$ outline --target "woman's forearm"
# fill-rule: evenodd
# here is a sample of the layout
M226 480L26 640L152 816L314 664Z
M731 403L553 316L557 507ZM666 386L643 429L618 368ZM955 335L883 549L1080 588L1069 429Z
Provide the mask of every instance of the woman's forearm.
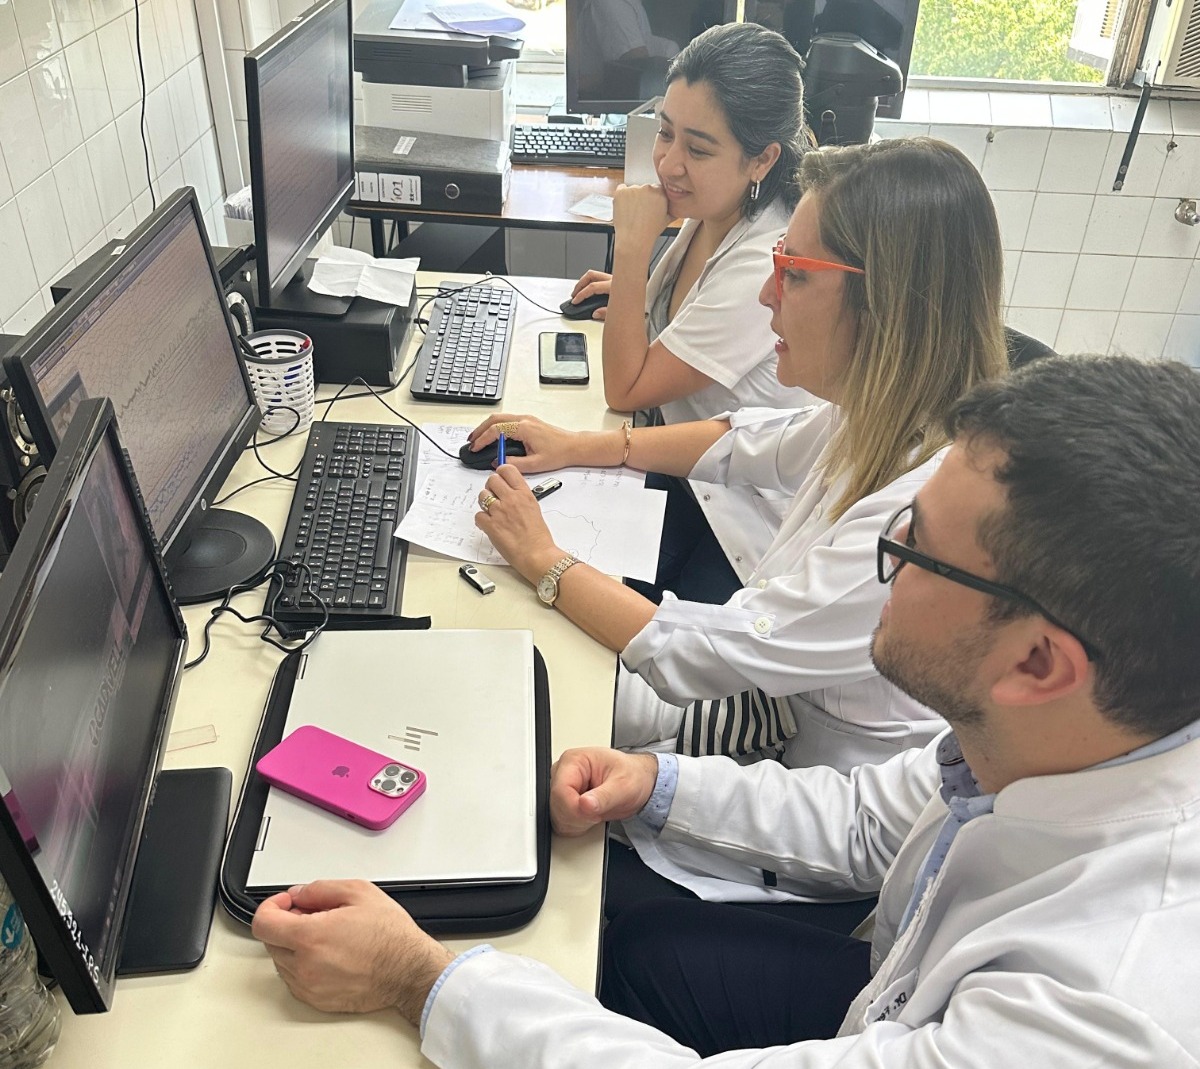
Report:
M647 277L651 252L633 244L618 242L614 258L610 297L603 328L602 369L606 402L617 411L630 411L634 406L630 404L630 394L645 366L650 344L646 330L645 307L647 292Z
M713 419L654 427L633 427L628 436L629 450L626 456L626 432L624 427L603 431L578 433L572 448L572 463L582 466L617 466L623 463L640 470L687 477L700 459L730 428L729 420Z
M570 567L559 579L559 593L554 607L589 635L609 649L619 653L653 617L656 609L654 604L619 581L584 563L579 563ZM537 560L523 563L522 574L533 585L566 554L556 549Z

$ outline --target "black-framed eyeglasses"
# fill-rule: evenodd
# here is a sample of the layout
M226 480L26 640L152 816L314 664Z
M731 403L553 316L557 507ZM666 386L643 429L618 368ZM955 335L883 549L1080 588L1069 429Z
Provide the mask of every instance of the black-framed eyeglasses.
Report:
M877 557L877 573L879 581L884 584L890 583L902 566L908 563L959 584L986 594L1023 604L1072 636L1082 645L1090 660L1097 661L1101 659L1100 650L1052 614L1034 599L1011 587L978 576L940 561L893 537L895 532L908 523L914 506L910 503L895 512L889 520L878 540Z

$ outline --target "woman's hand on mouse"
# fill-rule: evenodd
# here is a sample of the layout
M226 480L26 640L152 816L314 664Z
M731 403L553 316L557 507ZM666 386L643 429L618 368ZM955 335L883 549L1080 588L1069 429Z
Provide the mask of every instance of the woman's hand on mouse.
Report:
M555 544L539 505L526 481L513 462L503 465L489 476L485 488L479 495L480 508L475 515L476 525L488 536L496 550L529 582L534 583L565 555Z
M576 304L590 297L610 294L611 282L612 277L611 273L595 270L588 270L576 283L571 295L572 303ZM592 318L601 321L606 317L607 305L597 308L592 314Z
M585 457L584 448L591 435L586 432L571 432L546 423L532 416L501 413L491 416L469 433L468 442L474 452L497 440L501 431L509 438L521 441L525 449L525 455L511 458L508 463L519 472L530 473L549 471L577 464L596 463Z

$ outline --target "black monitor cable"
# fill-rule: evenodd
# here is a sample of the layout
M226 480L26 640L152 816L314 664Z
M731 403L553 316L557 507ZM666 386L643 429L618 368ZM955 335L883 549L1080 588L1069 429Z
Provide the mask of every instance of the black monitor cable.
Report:
M282 559L273 560L258 578L231 586L224 596L220 604L212 608L203 629L203 645L200 655L184 664L184 670L195 667L207 657L211 647L211 628L220 616L227 613L244 623L251 624L262 622L266 624L259 636L261 640L286 653L301 651L307 648L325 628L329 619L329 606L317 589L317 580L307 563L296 564ZM289 632L294 632L294 624L283 625L270 614L245 615L231 605L231 599L237 594L253 590L268 581L273 588L276 583L282 588L287 571L298 568L303 579L302 593L314 598L322 613L322 619L301 642L289 645L274 638L270 633L273 628L285 640Z

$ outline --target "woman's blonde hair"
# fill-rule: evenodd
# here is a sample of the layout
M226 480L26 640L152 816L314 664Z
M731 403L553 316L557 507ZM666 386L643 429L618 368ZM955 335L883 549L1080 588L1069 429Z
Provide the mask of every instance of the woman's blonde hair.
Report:
M948 442L943 421L952 404L978 381L1002 377L1008 365L1001 313L1003 267L1000 236L991 198L977 170L958 149L932 138L911 138L809 152L800 163L801 191L817 196L822 244L841 261L864 269L864 275L845 274L844 311L856 319L857 334L850 362L839 384L839 404L845 415L833 438L826 475L831 482L845 474L850 480L833 513L838 517L857 502L927 460Z

